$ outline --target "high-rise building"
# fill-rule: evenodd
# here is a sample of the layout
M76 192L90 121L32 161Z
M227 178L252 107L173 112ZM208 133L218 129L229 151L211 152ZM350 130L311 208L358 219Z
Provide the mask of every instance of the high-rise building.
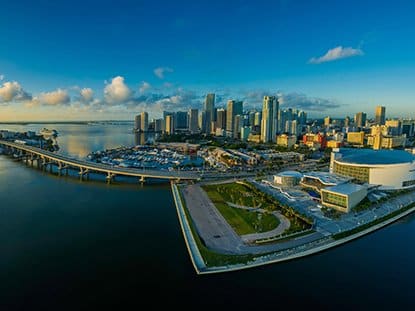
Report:
M324 126L326 126L326 127L330 125L332 120L331 120L330 116L328 116L324 118Z
M205 99L204 108L206 121L206 126L204 130L205 134L211 134L212 130L211 125L214 120L215 122L215 96L214 92L209 94L208 93Z
M234 123L233 138L238 139L240 138L241 127L243 127L243 122L242 115L239 114L234 117Z
M187 121L188 113L185 111L177 111L175 114L175 129L187 129L188 125L188 119Z
M140 128L141 131L146 132L148 131L148 113L146 112L141 112L140 117L141 121Z
M174 134L174 119L173 115L166 115L165 122L165 130L166 134L170 135Z
M226 136L230 137L234 137L234 131L235 117L238 115L242 115L243 113L243 105L242 101L229 100L227 104L226 117Z
M261 141L266 143L269 142L276 142L276 137L278 130L278 116L279 104L278 99L274 96L264 96L263 103L262 115L261 134Z
M306 125L307 119L307 113L303 111L299 111L297 115L298 117L298 121L300 126Z
M385 107L383 106L377 106L375 112L375 123L380 125L384 125L385 123L386 118L385 117Z
M136 115L134 121L134 129L135 131L139 131L141 128L141 115Z
M254 126L261 126L262 118L262 112L256 112L255 115Z
M207 132L206 129L206 111L202 110L200 114L199 115L199 126L200 130L202 133L206 133Z
M393 119L395 120L387 120L385 123L388 129L388 134L390 135L397 136L402 134L402 122L399 120Z
M365 127L366 121L366 113L363 112L359 112L355 114L354 120L355 126L361 128Z
M217 108L216 117L216 128L222 129L226 129L226 110L222 108L218 109Z
M348 116L346 116L344 122L344 126L347 127L350 125L350 117Z
M157 132L162 132L164 130L163 126L164 120L162 119L157 119L155 120L154 121L154 131Z
M188 127L190 132L193 133L197 133L199 128L198 125L198 116L199 112L198 109L189 109L188 116Z

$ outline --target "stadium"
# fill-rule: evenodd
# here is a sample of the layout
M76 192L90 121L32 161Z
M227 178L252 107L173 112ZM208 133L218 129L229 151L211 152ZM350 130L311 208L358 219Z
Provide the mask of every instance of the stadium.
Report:
M331 155L330 168L330 172L343 176L353 177L355 181L377 186L383 190L394 190L410 188L415 186L415 156L408 152L401 150L381 150L363 149L342 148L338 149L334 149Z

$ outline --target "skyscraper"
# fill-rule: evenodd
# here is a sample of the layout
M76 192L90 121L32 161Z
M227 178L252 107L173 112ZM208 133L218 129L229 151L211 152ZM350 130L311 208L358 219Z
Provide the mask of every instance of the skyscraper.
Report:
M328 116L324 118L324 124L325 126L329 126L330 125L332 120L331 120L330 116Z
M141 131L145 132L148 131L148 113L146 112L141 112L140 117L141 122L140 127Z
M141 115L136 115L134 121L134 129L135 131L139 131L141 128Z
M216 128L222 129L226 129L226 110L222 108L218 109L217 108L216 123Z
M226 136L230 137L234 137L234 130L235 116L238 115L242 115L243 113L243 105L242 101L229 100L227 104L226 117Z
M262 115L261 134L261 141L266 143L269 142L276 142L276 135L278 131L278 116L279 104L278 99L274 96L264 96L263 103Z
M255 115L254 125L257 126L261 126L262 118L262 112L256 112Z
M166 115L165 122L165 130L166 134L170 135L174 134L174 119L173 115Z
M197 133L199 128L198 125L198 116L199 112L198 109L189 109L188 116L188 123L189 131L192 133Z
M188 126L188 122L187 117L188 119L188 113L184 111L177 111L175 114L175 129L186 129Z
M385 125L385 107L383 106L377 106L375 112L375 123L381 125Z
M212 130L211 125L214 120L215 122L215 96L214 92L206 95L204 106L205 116L206 127L205 125L205 132L206 134L210 134Z
M355 126L359 127L360 128L364 127L366 123L366 113L362 112L357 112L359 113L356 113L354 118Z

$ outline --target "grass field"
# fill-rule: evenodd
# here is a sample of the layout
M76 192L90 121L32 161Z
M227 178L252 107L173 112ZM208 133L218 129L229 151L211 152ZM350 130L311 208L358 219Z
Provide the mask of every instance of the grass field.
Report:
M262 199L256 196L250 189L243 185L235 183L229 183L231 184L210 185L203 186L209 197L223 216L232 227L237 234L241 235L253 233L257 233L269 231L275 228L279 225L279 221L274 215L254 211L250 211L238 208L231 207L225 202L229 202L248 207L256 207L260 206Z

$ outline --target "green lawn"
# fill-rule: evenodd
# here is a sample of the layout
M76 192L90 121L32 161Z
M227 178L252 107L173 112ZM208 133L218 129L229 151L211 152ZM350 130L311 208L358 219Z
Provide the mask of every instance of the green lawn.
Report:
M232 184L203 186L209 197L223 216L232 227L237 234L241 235L253 233L257 233L269 231L275 228L279 225L279 220L274 215L252 211L245 210L228 206L225 202L230 202L246 206L256 206L262 201L249 192L249 189L242 185L233 183ZM243 197L243 203L239 200L238 195ZM249 193L251 196L244 196L244 193Z
M239 205L250 207L257 207L262 201L261 199L256 197L254 193L244 185L235 183L228 183L230 184L212 185L208 185L203 187L205 191L209 191L216 192L218 196L214 197L219 197L226 202L230 202Z

